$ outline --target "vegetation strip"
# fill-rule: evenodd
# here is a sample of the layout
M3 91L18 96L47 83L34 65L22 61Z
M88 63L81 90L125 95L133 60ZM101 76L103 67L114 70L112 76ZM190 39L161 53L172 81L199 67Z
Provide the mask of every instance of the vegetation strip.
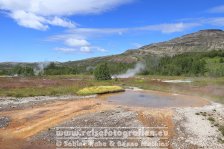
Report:
M125 90L121 87L119 86L93 86L95 87L90 87L84 88L78 91L77 94L80 95L86 95L99 94L112 93L117 92L121 92Z

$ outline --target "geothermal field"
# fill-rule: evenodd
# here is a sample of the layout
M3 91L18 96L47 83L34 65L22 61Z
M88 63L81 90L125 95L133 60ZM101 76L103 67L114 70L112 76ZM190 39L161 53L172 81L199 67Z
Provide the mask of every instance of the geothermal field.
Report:
M0 0L0 149L224 149L224 0L219 0L83 0Z
M141 76L137 76L130 78L122 78L115 80L97 82L90 76L55 76L53 77L5 77L0 78L1 82L0 119L0 146L5 149L10 148L32 149L39 148L93 148L99 147L112 148L109 141L114 141L117 148L125 147L126 148L147 148L151 147L176 148L210 148L211 146L215 148L223 148L222 140L223 138L221 129L224 123L224 110L220 97L224 97L223 92L224 86L211 79L206 81L202 78L161 77L152 76L148 77ZM71 130L76 129L100 129L119 130L123 132L130 131L134 131L141 128L147 129L154 133L144 136L112 137L104 136L105 139L94 136L90 137L86 134L78 138L70 134L58 136L59 132L65 132ZM125 89L119 92L105 94L83 95L77 95L76 92L80 89L93 85L106 86L117 85ZM161 136L157 134L158 131L163 132ZM100 142L105 144L98 144Z

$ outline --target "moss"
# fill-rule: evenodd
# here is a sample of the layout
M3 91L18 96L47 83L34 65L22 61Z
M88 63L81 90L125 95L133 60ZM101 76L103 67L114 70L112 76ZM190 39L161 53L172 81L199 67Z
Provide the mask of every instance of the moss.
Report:
M215 120L214 118L210 116L209 118L208 116L208 120L212 122L216 121Z
M125 90L121 87L119 86L92 86L94 87L90 87L84 88L82 89L77 92L78 95L85 95L100 94L109 93L116 92L120 92Z

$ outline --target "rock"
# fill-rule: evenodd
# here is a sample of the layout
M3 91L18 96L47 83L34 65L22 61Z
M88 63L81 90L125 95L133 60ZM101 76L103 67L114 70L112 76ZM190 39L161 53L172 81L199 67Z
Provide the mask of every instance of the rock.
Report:
M3 129L8 126L8 125L10 121L11 120L7 117L0 117L0 128L4 128Z

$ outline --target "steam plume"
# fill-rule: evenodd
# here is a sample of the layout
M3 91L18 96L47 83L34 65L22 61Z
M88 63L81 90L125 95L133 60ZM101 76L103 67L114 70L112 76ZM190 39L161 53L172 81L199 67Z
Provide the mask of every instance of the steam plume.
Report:
M44 69L51 63L49 62L39 62L34 70L35 75L39 75L39 74L44 72Z
M144 70L145 68L145 64L141 63L137 63L133 69L128 69L126 73L112 76L112 78L126 78L133 77L137 74Z

